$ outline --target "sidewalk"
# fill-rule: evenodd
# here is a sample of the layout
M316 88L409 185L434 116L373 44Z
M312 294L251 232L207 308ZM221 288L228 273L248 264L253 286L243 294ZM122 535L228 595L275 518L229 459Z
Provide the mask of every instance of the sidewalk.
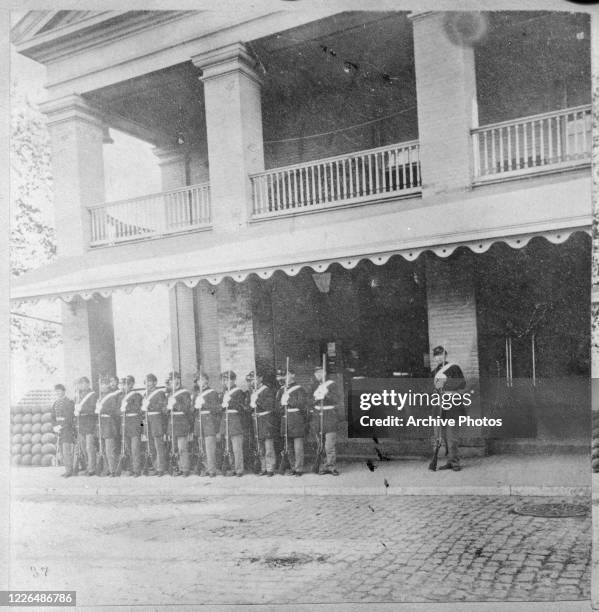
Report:
M60 478L63 468L11 468L11 495L19 496L47 494L54 495L180 496L259 495L306 495L329 496L358 495L380 496L391 495L444 495L587 496L591 494L591 476L590 457L586 454L552 454L547 456L525 455L498 455L464 460L462 472L444 471L432 472L427 469L428 460L395 460L387 462L374 462L376 469L371 473L365 462L339 464L340 476L322 476L306 473L302 477L278 476L270 478L247 474L243 478L229 477L204 478L194 475L187 478L166 476L133 478L125 476L118 478L80 476L68 479Z

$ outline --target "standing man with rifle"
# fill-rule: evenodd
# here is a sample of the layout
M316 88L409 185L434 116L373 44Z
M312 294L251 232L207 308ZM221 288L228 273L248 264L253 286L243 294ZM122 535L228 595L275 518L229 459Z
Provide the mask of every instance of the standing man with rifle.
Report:
M456 426L445 425L435 428L434 451L433 459L428 468L435 472L439 448L444 440L448 454L446 464L437 469L446 470L461 471L459 452L459 426L457 425L459 417L467 414L460 400L459 405L454 405L448 410L442 410L443 414L436 414L446 419L455 419ZM459 365L447 361L447 352L443 346L438 346L433 349L433 362L437 365L432 373L435 392L441 394L455 394L460 395L459 390L466 388L466 382L462 371Z
M191 392L182 387L180 373L173 370L169 375L168 381L170 389L167 405L169 416L168 434L171 442L171 458L174 475L182 474L185 478L190 475L190 456L188 442L189 436L193 426L193 410Z
M264 383L264 379L263 372L250 372L246 378L251 385L252 391L250 398L250 409L253 410L255 419L256 435L259 453L261 470L258 475L274 476L276 460L274 441L275 428L274 425L274 401L275 399L273 390Z
M134 390L135 383L135 379L131 374L121 380L122 393L120 403L120 410L122 421L123 421L121 434L123 439L122 446L122 451L129 448L129 454L131 463L130 468L130 473L135 477L139 477L141 473L141 437L143 422L142 402L143 400L142 396L139 392ZM121 456L119 459L119 468L122 468L122 462L124 461L123 452L121 452Z
M164 391L157 387L157 379L155 375L150 373L146 376L145 380L146 392L142 404L142 411L146 415L148 446L148 454L154 446L156 461L154 466L157 476L163 476L167 470L164 438L166 431L165 423L167 400Z
M74 402L70 399L66 397L66 390L63 384L58 384L54 387L56 399L51 408L53 430L58 435L57 446L61 447L62 453L63 463L65 470L62 476L67 478L73 475L73 459L74 441L76 433L74 419Z
M308 405L308 396L303 387L295 382L295 373L289 366L289 359L287 359L286 371L277 370L277 378L284 383L277 396L277 408L281 418L281 434L284 444L279 471L282 475L289 466L291 475L300 476L304 473L304 438L306 429ZM291 452L292 457L288 456Z
M85 376L77 379L77 401L74 408L74 413L77 419L78 425L78 442L81 448L85 448L87 471L87 476L94 476L96 468L96 440L97 418L95 413L97 398L96 394L91 387L89 379Z
M120 393L119 389L111 390L109 377L100 377L100 398L96 406L96 412L98 416L98 421L100 448L100 452L102 452L102 442L104 446L105 459L107 463L108 475L112 477L116 477L117 449L117 440L119 436L120 404Z
M242 416L245 409L244 394L243 390L236 386L236 374L231 369L220 374L224 390L222 402L222 415L220 427L220 433L224 448L223 465L223 475L227 475L230 468L229 441L232 445L234 460L234 474L240 478L244 473L243 438Z
M314 375L318 384L313 392L313 430L318 431L318 446L313 471L321 475L328 474L338 476L339 473L336 468L336 445L338 414L338 407L342 398L335 382L327 377L326 364L326 355L323 355L323 363L315 368ZM323 457L323 450L325 459L324 468L321 464Z
M194 401L195 413L195 433L200 451L199 456L199 462L205 461L205 465L202 464L200 475L204 476L215 477L217 472L216 463L216 437L219 430L219 418L220 404L217 392L209 386L209 376L200 369L196 382L198 386L198 391Z

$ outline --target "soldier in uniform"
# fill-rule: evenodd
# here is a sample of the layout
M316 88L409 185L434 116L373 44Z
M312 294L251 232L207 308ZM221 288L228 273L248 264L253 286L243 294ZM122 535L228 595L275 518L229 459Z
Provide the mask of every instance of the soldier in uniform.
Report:
M246 378L251 391L249 409L255 417L254 424L257 429L256 433L259 445L259 453L261 468L259 475L274 476L276 458L274 442L275 428L275 396L273 390L264 383L263 373L251 371Z
M283 440L287 434L290 454L294 455L290 475L301 476L304 470L304 440L307 420L308 402L308 396L303 387L295 382L295 373L291 368L287 371L281 369L277 370L277 380L281 386L277 394L276 402L277 410L281 418L281 436Z
M234 458L234 472L239 477L243 476L244 472L243 439L243 430L242 419L245 408L245 394L242 389L236 386L236 373L230 370L222 373L221 377L223 388L223 396L221 406L222 415L220 426L220 434L223 441L223 447L226 448L227 442L225 438L228 428L228 433L232 447Z
M195 413L195 433L199 444L204 444L206 465L201 467L200 476L206 476L215 477L217 472L216 463L216 437L219 431L219 414L221 405L216 391L209 386L209 376L203 371L196 379L198 390L194 401Z
M166 463L166 454L164 440L164 436L166 431L165 424L165 420L167 401L165 394L161 389L157 388L157 377L153 374L148 374L145 379L146 392L142 404L142 410L147 416L148 430L146 433L150 447L154 447L156 462L154 467L158 476L163 476L167 468Z
M314 374L317 384L313 392L313 411L312 424L313 430L320 436L321 430L325 437L325 446L326 460L325 465L320 467L319 474L331 474L336 476L340 474L336 468L336 445L338 413L341 397L336 384L333 380L325 377L321 364L315 368Z
M135 383L135 379L131 374L125 378L121 379L121 389L120 408L121 418L124 423L121 434L125 439L125 444L130 449L131 465L131 472L134 477L139 477L141 473L141 436L143 424L142 396L139 392L134 390Z
M443 346L438 346L433 349L433 361L436 366L432 373L435 391L442 394L457 393L467 385L461 368L456 364L447 361L447 352ZM447 447L448 455L446 464L437 469L446 470L461 471L459 452L459 428L457 424L459 417L467 415L460 401L459 406L453 406L443 414L443 419L453 419L457 422L455 426L445 425L435 429L434 445L437 439L444 440Z
M190 475L190 455L188 445L188 440L193 424L193 410L191 392L181 386L181 378L179 372L171 372L168 379L169 393L167 403L167 408L168 422L167 429L171 442L171 453L177 452L177 471L175 475L182 473L185 478Z
M65 470L62 476L66 478L70 477L73 473L73 457L75 430L74 419L74 402L70 399L66 397L66 390L63 384L58 384L54 387L56 399L51 409L53 429L58 438L56 443L60 446L62 453L63 463Z
M119 379L116 375L113 375L109 377L109 391L112 392L118 391L121 392L120 384L120 380Z
M97 420L95 412L97 396L91 387L88 377L82 377L77 380L77 402L75 403L74 412L77 422L79 443L81 447L85 449L87 472L87 476L94 476L96 467L96 442Z
M108 466L108 475L113 477L116 476L117 453L120 424L120 393L119 389L111 390L109 377L100 377L100 398L96 405L96 414L99 415L99 431L100 449L104 445L105 456Z

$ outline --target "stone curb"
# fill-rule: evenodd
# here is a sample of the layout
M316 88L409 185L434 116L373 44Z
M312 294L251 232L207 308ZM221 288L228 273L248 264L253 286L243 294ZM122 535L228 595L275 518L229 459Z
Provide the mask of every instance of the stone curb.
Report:
M40 489L34 488L16 487L11 490L11 494L14 498L43 495L67 496L90 496L167 497L196 496L201 497L253 495L278 496L517 496L586 497L591 495L591 486L512 486L508 485L488 486L459 485L455 486L391 486L387 488L382 486L370 487L349 486L334 488L318 486L278 487L263 487L249 486L230 488L206 485L198 486L189 486L170 488L162 487L133 492L123 487L96 486L92 485L78 488L60 488L44 487Z

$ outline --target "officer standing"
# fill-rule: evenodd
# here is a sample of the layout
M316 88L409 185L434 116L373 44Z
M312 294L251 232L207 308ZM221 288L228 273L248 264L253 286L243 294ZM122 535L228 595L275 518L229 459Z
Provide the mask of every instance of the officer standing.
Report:
M97 398L96 394L91 387L89 379L85 376L77 379L77 402L75 403L74 412L77 421L78 433L78 442L81 448L85 448L87 471L87 476L94 476L96 468L96 442L97 418L95 413Z
M437 392L443 394L459 394L459 390L466 388L466 382L462 371L459 365L447 361L447 352L443 346L438 346L433 349L433 361L436 366L432 372L434 387ZM459 405L454 405L442 415L444 419L455 419L456 426L444 425L436 428L434 445L438 439L444 440L447 447L448 455L446 464L437 469L446 470L461 471L459 452L459 426L457 425L459 417L467 414L460 400Z
M131 472L134 477L139 477L141 473L141 435L143 424L143 413L141 408L143 399L141 393L134 390L135 383L135 379L131 374L121 380L121 392L120 409L121 417L124 422L124 426L121 434L125 439L125 445L130 449L131 465Z
M104 444L105 456L108 466L108 475L112 477L116 476L117 448L117 440L119 436L120 398L120 393L119 389L111 390L110 381L109 377L100 377L100 398L97 403L95 412L99 417L99 433L100 449L102 449L102 440Z
M261 469L259 475L274 476L274 472L276 461L274 438L275 431L274 420L275 415L274 410L275 407L274 402L275 398L273 390L264 383L264 378L263 373L251 371L246 378L251 390L249 406L251 411L255 416L256 435L258 440Z
M295 373L290 367L288 371L277 369L277 379L281 387L278 392L276 405L281 418L281 436L284 440L286 435L288 439L289 450L293 455L291 475L302 476L304 469L304 438L306 429L308 405L308 396L303 387L295 382Z
M339 473L336 468L336 449L337 423L339 419L338 410L340 403L340 395L336 383L331 379L325 376L322 365L318 365L315 369L314 374L317 384L313 392L313 416L312 421L313 431L325 436L325 446L326 460L325 465L320 467L319 474L329 474L337 476Z
M224 448L228 443L226 439L227 432L231 442L234 458L234 471L237 477L243 476L244 472L243 439L243 432L242 418L245 408L245 394L242 389L236 386L236 373L231 370L222 373L221 377L223 388L223 395L221 407L222 411L222 416L220 426L220 433Z
M57 444L59 444L62 452L63 463L65 470L62 476L66 478L70 477L73 472L73 457L75 430L74 421L74 402L70 399L66 397L66 390L63 384L56 384L54 388L56 399L51 409L53 429L58 437Z
M167 403L168 418L169 420L167 428L171 442L171 454L177 452L176 476L182 473L184 477L188 477L190 473L190 457L188 445L188 439L192 428L193 420L193 411L192 400L190 391L182 387L180 373L175 371L170 373L168 380L170 390Z
M154 448L156 459L155 470L158 476L163 476L167 468L166 463L166 454L165 450L164 437L166 429L164 423L166 412L167 401L164 391L157 387L157 379L155 375L150 373L146 376L145 380L146 392L142 404L142 410L147 416L148 430L146 433L148 440L149 449Z
M220 404L217 392L209 386L209 377L204 371L198 375L196 382L198 386L198 391L194 401L195 413L195 434L198 440L198 444L204 445L206 465L200 468L200 476L206 476L215 477L217 472L216 463L216 437L219 430L219 418Z

